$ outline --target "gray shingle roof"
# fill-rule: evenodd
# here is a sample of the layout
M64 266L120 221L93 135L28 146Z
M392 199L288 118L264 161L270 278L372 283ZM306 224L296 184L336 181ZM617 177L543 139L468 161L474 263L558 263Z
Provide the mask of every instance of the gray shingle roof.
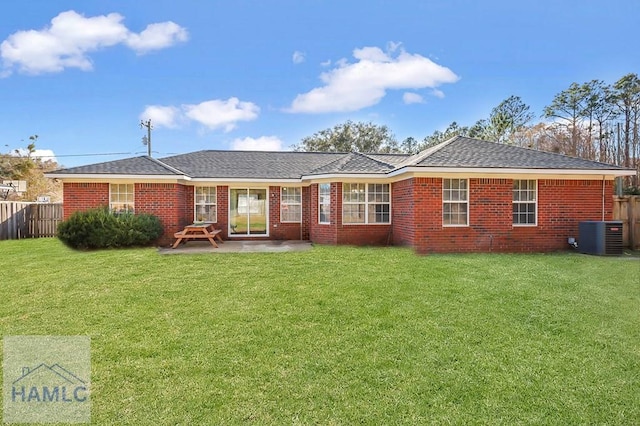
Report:
M477 168L509 168L532 169L609 169L624 169L620 167L563 155L498 143L458 136L444 143L430 154L414 164L415 166L430 167Z
M298 179L310 171L323 166L346 154L336 153L316 153L281 151L274 152L256 151L218 151L208 150L174 156L161 159L164 163L181 170L193 178L243 178L284 179Z
M131 158L99 163L59 170L47 174L116 174L139 175L183 175L178 170L174 170L162 162L147 156L140 156Z
M299 179L305 176L324 174L383 174L406 167L433 168L480 168L592 170L628 170L621 167L545 152L458 136L413 156L405 154L375 154L278 151L274 152L256 151L224 151L206 150L163 158L159 160L144 156L77 167L51 172L46 175L85 174L142 175L187 176L193 178L236 179Z
M336 173L385 173L392 170L394 167L387 163L374 159L371 155L359 153L350 153L348 154L341 154L341 156L332 162L309 172L305 175L329 174Z

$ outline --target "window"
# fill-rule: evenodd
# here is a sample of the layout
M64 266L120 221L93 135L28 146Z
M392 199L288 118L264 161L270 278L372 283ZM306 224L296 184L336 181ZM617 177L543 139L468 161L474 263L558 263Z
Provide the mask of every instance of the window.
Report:
M319 209L319 223L327 224L330 223L330 197L331 193L330 189L331 187L329 183L325 183L323 184L319 184L319 193L318 197Z
M134 184L110 184L109 206L110 210L115 213L134 213Z
M280 219L281 222L293 222L300 223L302 220L302 188L296 187L281 187L281 194Z
M536 225L537 180L513 180L513 225Z
M389 184L343 183L343 224L359 224L390 223L390 195Z
M217 192L216 187L195 187L195 193L194 200L195 204L194 209L195 214L194 216L194 220L200 222L217 222Z
M443 226L468 226L468 183L467 179L443 179Z

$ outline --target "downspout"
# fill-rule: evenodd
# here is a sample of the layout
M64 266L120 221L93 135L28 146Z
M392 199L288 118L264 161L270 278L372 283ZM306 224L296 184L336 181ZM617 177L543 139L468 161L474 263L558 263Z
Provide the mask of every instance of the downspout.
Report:
M602 178L602 221L606 220L605 219L605 175L603 175Z

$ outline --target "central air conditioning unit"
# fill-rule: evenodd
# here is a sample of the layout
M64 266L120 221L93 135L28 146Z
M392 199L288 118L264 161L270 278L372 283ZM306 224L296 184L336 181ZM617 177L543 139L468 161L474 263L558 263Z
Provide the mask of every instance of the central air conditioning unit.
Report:
M582 253L596 255L623 255L623 227L621 221L584 221L579 223L579 231L578 250Z

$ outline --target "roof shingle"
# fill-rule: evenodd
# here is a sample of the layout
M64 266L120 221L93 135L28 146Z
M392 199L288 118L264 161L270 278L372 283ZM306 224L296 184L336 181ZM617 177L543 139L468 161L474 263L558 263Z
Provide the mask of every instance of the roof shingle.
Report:
M258 151L225 151L205 150L158 159L143 156L59 170L47 174L53 176L66 174L89 175L93 174L186 176L191 178L214 179L300 179L304 176L327 174L384 174L407 167L432 168L533 169L594 170L628 170L621 167L557 154L458 136L415 155L401 154L380 154L278 151L274 152Z
M446 142L414 165L424 167L484 168L505 168L540 169L624 169L620 167L559 154L470 138L458 136Z

